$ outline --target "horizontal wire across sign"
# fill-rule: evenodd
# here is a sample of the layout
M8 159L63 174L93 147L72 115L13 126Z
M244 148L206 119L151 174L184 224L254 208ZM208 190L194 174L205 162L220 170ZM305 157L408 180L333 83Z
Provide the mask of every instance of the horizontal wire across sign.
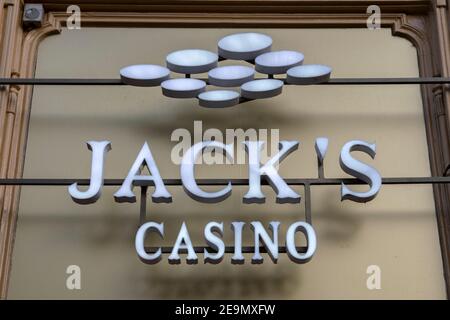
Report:
M44 186L67 186L77 182L80 185L90 185L90 179L52 178L9 178L5 179L0 179L0 185ZM288 185L339 185L343 183L351 185L366 184L366 182L352 178L291 178L286 178L285 180ZM450 183L450 176L448 177L396 177L382 178L382 184L390 185L405 184L442 184ZM245 186L249 184L249 179L196 179L197 185L226 185L230 183L237 186ZM104 179L104 186L119 186L123 184L124 179ZM182 186L182 179L163 179L165 185L170 186ZM134 186L154 186L153 181L143 180L134 182ZM262 179L261 182L262 185L269 185L268 180Z
M430 84L450 84L450 77L404 77L402 78L336 78L328 80L327 82L319 83L319 85L385 85ZM120 80L122 79L84 79L80 78L78 79L60 78L0 78L0 85L127 85ZM278 80L284 80L286 85L290 85L283 78ZM199 79L206 82L209 79Z
M161 247L145 247L146 253L154 253L161 248L161 254L171 254L173 247L169 246L163 246ZM245 254L246 253L255 253L255 247L251 246L241 246L241 252ZM194 253L203 253L206 248L208 251L212 248L204 246L194 246ZM234 253L236 249L232 246L225 246L225 253ZM307 247L301 246L296 246L296 250L301 253L305 253L307 251ZM286 246L278 246L278 253L288 253ZM265 246L259 246L259 253L268 253ZM187 254L187 249L180 248L179 253L183 254Z

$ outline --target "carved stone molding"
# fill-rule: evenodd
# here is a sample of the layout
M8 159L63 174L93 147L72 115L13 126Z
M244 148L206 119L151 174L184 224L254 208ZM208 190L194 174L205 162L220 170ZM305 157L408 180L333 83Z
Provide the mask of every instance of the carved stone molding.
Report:
M75 3L80 6L83 12L165 12L185 13L187 12L216 13L315 13L363 13L369 5L375 4L379 6L384 13L426 13L430 6L430 0L381 0L377 1L369 0L211 0L134 0L131 4L129 0L79 0ZM66 0L25 0L24 3L42 3L47 11L65 11L68 5L73 4Z
M30 111L32 92L32 86L5 86L0 97L1 110L0 125L2 129L0 138L1 143L0 178L22 177L26 144L26 137ZM19 6L18 0L12 8L16 13L16 19L11 19L9 37L14 46L7 58L11 67L9 72L2 72L2 76L9 77L33 77L34 73L37 49L40 41L50 34L54 34L60 31L60 22L48 13L45 24L40 28L26 33L22 33ZM0 203L2 207L0 225L0 297L5 299L6 295L11 261L17 216L20 188L15 186L0 186Z

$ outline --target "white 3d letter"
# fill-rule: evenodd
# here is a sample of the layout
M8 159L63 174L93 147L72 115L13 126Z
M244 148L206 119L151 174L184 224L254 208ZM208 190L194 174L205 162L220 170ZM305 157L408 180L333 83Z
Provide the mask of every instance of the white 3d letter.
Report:
M245 224L244 222L233 222L232 221L231 226L234 232L234 255L232 256L231 263L234 264L243 264L244 262L244 257L242 253L242 231Z
M365 142L364 141L354 140L346 143L341 150L340 159L340 165L343 171L369 184L370 188L368 192L357 192L351 191L343 182L341 185L341 201L348 199L357 202L366 202L375 198L381 187L382 182L381 177L377 170L372 167L361 162L355 159L351 156L351 151L361 151L370 155L374 159L376 152L376 145Z
M225 250L225 246L223 241L221 238L223 235L223 223L213 222L209 222L205 227L204 234L206 241L210 247L217 251L217 253L209 253L205 247L204 252L204 263L217 264L221 262L224 256ZM214 234L214 231L218 233L221 237Z
M300 263L305 263L309 261L315 253L317 245L316 235L314 230L310 224L306 222L301 221L295 223L290 226L286 234L286 242L287 252L289 257L293 262ZM298 253L295 242L295 235L297 231L301 231L305 235L307 242L308 247L306 253Z
M265 203L265 197L261 190L261 177L262 175L266 176L270 184L277 194L276 203L296 203L300 202L301 197L289 187L283 179L279 176L277 169L273 166L278 162L280 162L292 152L298 148L299 142L295 141L281 141L279 145L279 152L262 166L260 163L260 152L264 144L262 141L245 141L244 143L249 156L249 190L242 201L245 203Z
M255 250L254 254L252 258L252 264L259 264L263 263L263 258L260 253L260 237L263 243L273 262L277 264L278 256L278 229L281 222L275 221L269 222L270 229L272 229L273 236L273 240L271 240L267 232L264 228L261 222L255 221L251 222L251 226L254 232L254 242Z
M111 143L108 141L88 141L87 143L88 149L92 151L91 173L90 184L88 190L84 191L79 191L77 183L73 183L73 184L69 186L68 191L72 198L76 203L83 204L90 204L96 202L99 198L101 194L101 188L103 184L103 173L104 159L106 154L111 148Z
M222 190L215 192L206 192L199 188L195 180L195 162L197 158L201 153L203 149L208 148L208 149L219 148L223 150L231 162L233 159L233 144L226 145L220 142L210 141L203 141L195 144L189 149L183 157L180 168L180 172L181 178L185 192L192 198L201 202L214 203L222 201L230 196L232 189L231 182Z
M194 249L185 223L184 221L180 230L175 244L172 249L171 253L168 258L169 264L179 264L181 260L179 254L180 249L187 249L188 254L186 260L188 264L197 264L198 260L197 256Z
M171 194L167 191L151 152L147 142L145 142L138 155L127 176L119 190L114 195L115 200L118 202L136 202L136 197L132 190L132 185L133 181L153 181L155 188L152 198L153 202L159 203L164 202L171 202L172 200ZM151 175L140 175L141 168L145 167L146 165Z
M145 238L147 231L153 230L157 231L160 236L164 238L164 223L159 224L154 222L146 222L138 229L135 240L135 247L138 255L142 261L148 264L154 264L160 261L162 252L160 247L155 253L150 254L145 251L145 245L144 247Z

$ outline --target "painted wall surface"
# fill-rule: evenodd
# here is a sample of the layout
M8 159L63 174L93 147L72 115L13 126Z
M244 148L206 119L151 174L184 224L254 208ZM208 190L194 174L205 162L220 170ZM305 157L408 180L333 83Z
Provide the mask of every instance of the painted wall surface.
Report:
M200 256L198 265L168 265L165 259L157 265L149 266L139 261L134 248L134 236L138 226L138 204L115 204L112 195L118 187L105 187L101 198L95 205L81 206L71 200L66 187L23 187L22 192L8 298L273 298L277 299L386 298L445 298L444 282L432 190L431 186L383 186L376 200L365 204L340 201L340 186L312 187L313 225L317 233L318 245L315 257L308 264L297 265L282 254L277 266L266 256L263 265L250 265L250 255L243 266L231 266L229 254L219 265L204 265ZM179 167L170 161L171 151L177 142L171 141L171 133L178 128L185 128L192 132L195 120L203 121L203 129L278 129L282 140L300 140L300 148L282 162L280 172L287 178L317 177L314 138L324 136L331 138L325 164L326 177L347 177L338 165L339 150L347 140L356 139L377 143L377 153L375 161L362 154L356 156L375 166L383 177L429 176L430 172L420 91L419 86L286 86L282 95L275 98L250 102L231 108L217 110L200 108L195 100L172 99L162 96L160 88L139 88L124 86L36 86L34 92L24 178L89 178L91 153L86 148L85 141L109 139L113 147L106 157L105 178L124 178L144 141L148 141L163 178L179 178ZM225 35L245 30L229 29L95 29L83 28L47 38L39 48L36 77L101 78L117 78L120 67L138 63L163 64L167 53L178 49L201 48L215 51L217 40ZM323 63L333 67L333 77L417 77L418 73L416 50L407 40L391 36L390 30L340 29L262 29L274 39L273 49L299 50L305 54L305 63ZM274 191L266 187L267 204L243 205L241 199L247 188L234 186L232 196L218 205L200 204L189 198L180 187L169 187L174 199L173 204L148 204L148 220L165 222L166 238L163 242L152 235L148 240L153 244L172 245L182 222L186 221L194 243L203 246L203 226L210 221L224 221L226 241L232 246L230 221L281 220L283 236L289 223L304 219L304 204L275 204ZM198 178L247 178L247 165L200 166L198 170ZM81 266L81 290L68 290L66 268L70 265ZM366 270L371 264L381 267L381 290L368 290ZM247 226L245 244L252 245L252 232Z

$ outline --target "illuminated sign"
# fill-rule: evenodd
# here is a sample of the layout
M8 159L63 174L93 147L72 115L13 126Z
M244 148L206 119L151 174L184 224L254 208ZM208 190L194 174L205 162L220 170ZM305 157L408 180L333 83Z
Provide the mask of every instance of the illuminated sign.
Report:
M197 98L201 106L213 108L228 107L250 100L269 98L281 94L284 84L303 85L320 83L329 80L332 68L322 65L302 65L305 57L302 53L288 50L272 51L272 39L267 35L259 33L239 33L226 36L218 41L217 53L200 49L186 49L169 53L166 58L166 67L150 64L134 65L121 68L120 73L123 83L135 86L161 86L163 95L174 98ZM248 157L248 189L243 198L244 204L265 203L265 196L261 188L261 182L266 180L276 194L276 203L300 203L302 197L289 186L279 173L277 167L287 156L298 148L299 141L279 141L279 151L262 164L261 152L265 141L243 141ZM181 185L188 196L200 202L211 203L221 202L231 195L233 186L230 180L221 190L212 192L203 190L196 181L195 174L196 160L206 151L222 152L232 163L234 159L234 145L215 141L200 141L184 152L180 165ZM148 183L155 188L151 196L154 203L171 203L172 196L167 189L156 164L150 148L146 141L142 147L123 182L114 195L116 202L136 202L133 186L137 183ZM370 188L365 192L355 192L343 183L341 187L341 198L361 202L371 201L381 188L381 177L374 168L352 157L352 151L361 151L375 158L375 145L356 140L345 144L341 150L340 164L343 171L368 184ZM91 180L87 190L81 192L76 183L69 186L69 193L74 201L81 204L93 203L100 197L103 181L103 170L106 154L111 148L110 141L88 141L88 147L92 152ZM285 251L293 262L302 263L309 261L314 254L317 244L315 231L308 221L296 221L288 227L285 237ZM260 251L260 241L275 264L279 254L279 221L270 221L271 237L260 221L250 222L254 235L254 248L251 263L263 263ZM225 231L224 223L212 221L204 227L204 237L208 247L202 251L205 263L218 263L224 258L225 246L222 238ZM162 259L162 251L159 247L155 252L148 252L144 245L146 233L153 232L164 238L164 224L144 221L137 232L135 241L136 251L141 260L150 264L156 263ZM169 264L181 263L180 252L187 253L186 263L198 263L198 257L189 235L187 225L184 221L168 257ZM231 262L235 264L245 263L242 248L242 234L245 222L235 221L228 227L234 234L234 248ZM328 146L328 138L317 138L316 149L319 161L323 162ZM306 250L300 252L294 243L297 232L303 233L307 242ZM218 66L219 60L242 60L251 65L234 65ZM229 88L240 87L240 91L226 89L206 91L207 85ZM208 73L208 79L194 79L190 75ZM184 77L171 78L171 72L184 74ZM268 77L255 79L256 71ZM275 79L278 74L286 74L285 79ZM142 169L146 167L150 174L142 175Z
M329 80L332 71L329 66L313 64L303 65L304 55L300 52L288 50L271 51L272 39L267 35L259 33L240 33L227 36L218 41L218 54L207 50L197 49L186 49L169 53L166 58L166 67L152 64L143 64L127 66L119 70L122 82L129 85L146 87L161 86L163 95L173 98L197 98L200 106L211 108L220 108L233 106L248 100L269 98L281 94L284 85L307 85L320 83ZM223 60L235 60L247 62L250 66L237 64L218 67L218 63ZM190 75L208 73L207 79L193 79ZM170 78L170 71L186 75L184 78ZM208 85L225 88L206 91ZM286 74L284 81L273 77L281 74ZM256 71L269 78L255 78ZM228 88L240 87L239 92Z

